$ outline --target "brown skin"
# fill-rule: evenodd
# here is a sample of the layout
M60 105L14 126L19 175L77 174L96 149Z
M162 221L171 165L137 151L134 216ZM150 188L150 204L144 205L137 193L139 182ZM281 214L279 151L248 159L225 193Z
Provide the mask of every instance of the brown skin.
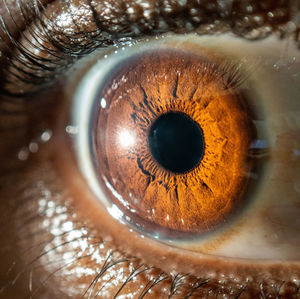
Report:
M35 298L81 298L83 294L88 297L90 289L92 299L99 293L101 298L111 298L120 290L119 294L133 294L134 299L146 292L152 283L151 293L147 294L146 298L166 298L172 294L175 299L189 295L196 297L210 296L214 298L218 294L226 294L234 297L242 293L242 298L271 294L274 298L281 288L281 295L287 297L295 297L298 291L296 285L292 280L293 275L299 275L299 264L285 261L269 262L255 262L213 257L178 249L143 238L137 233L130 231L111 217L105 210L100 208L77 168L73 152L70 148L70 142L63 133L68 109L68 97L63 88L63 79L51 89L46 89L38 95L39 101L20 100L1 96L0 101L1 138L0 149L1 156L0 181L0 213L1 217L0 244L1 267L0 272L0 298L28 298L33 294ZM31 153L25 161L16 158L23 147L33 141L40 146L37 154ZM17 36L13 23L1 3L0 10L11 33ZM42 131L50 128L54 134L48 143L41 142L40 138ZM122 284L135 269L142 272L136 276L136 280L129 281L120 291ZM107 276L100 275L94 284L90 285L102 268ZM15 17L22 30L24 27L16 9ZM105 260L116 263L105 269ZM13 46L5 47L1 44L2 49L13 52ZM177 283L176 273L180 273L184 277ZM54 11L59 5L53 2L51 9ZM266 5L273 6L275 2L265 1ZM17 7L10 1L11 9ZM279 21L283 23L287 20L282 17ZM99 291L107 280L105 288ZM30 151L35 152L33 144ZM116 6L122 4L113 2ZM191 1L190 6L196 5Z

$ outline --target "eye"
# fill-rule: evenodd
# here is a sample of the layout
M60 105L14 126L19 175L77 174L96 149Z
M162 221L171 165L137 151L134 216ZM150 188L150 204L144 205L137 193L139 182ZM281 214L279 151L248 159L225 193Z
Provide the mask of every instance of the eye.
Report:
M72 96L75 107L72 125L77 128L79 133L75 140L80 166L86 179L98 198L111 214L122 222L127 222L141 233L172 245L211 254L243 258L266 258L283 257L282 246L263 235L276 233L278 226L267 227L261 213L269 209L269 217L273 218L274 207L280 205L280 197L269 197L270 181L277 177L273 167L279 162L277 152L282 150L278 144L278 131L269 124L276 119L276 114L269 104L281 110L285 102L296 102L296 92L274 100L276 92L268 95L263 91L269 80L279 86L285 76L290 76L289 72L273 76L272 71L277 58L267 53L265 47L252 49L248 44L230 36L224 37L223 44L216 49L215 37L203 38L192 35L164 37L158 43L153 40L142 42L127 48L122 47L99 61L84 73ZM285 255L292 259L297 258L297 231L291 223L286 229L291 235ZM286 207L293 207L298 196L296 192L284 202ZM262 250L257 253L253 245L258 242ZM269 61L259 66L266 54ZM262 73L269 77L260 82ZM234 51L244 46L242 54ZM281 219L286 225L289 221L281 215ZM252 239L243 239L251 232ZM287 165L279 165L282 171ZM256 232L252 232L253 226L254 222Z
M157 233L166 229L166 237L173 235L179 237L183 232L199 234L210 231L226 221L241 201L249 181L243 174L252 172L254 161L249 158L250 143L254 143L255 127L245 111L246 102L237 95L236 86L242 78L236 69L241 65L230 68L226 64L222 69L221 62L210 61L207 53L192 53L200 46L195 43L188 46L182 41L178 48L165 40L166 45L156 49L152 42L146 48L154 47L150 52L139 45L132 55L123 51L125 57L129 56L124 62L115 57L93 68L78 91L78 120L82 117L82 98L86 103L90 97L94 99L88 116L82 119L91 119L88 131L81 133L90 135L91 153L91 163L95 165L96 176L108 195L100 197L110 198L117 208L143 230ZM94 83L97 70L102 70L103 83ZM115 70L106 70L105 66L110 63L120 66ZM79 145L84 144L83 137L79 136ZM85 169L85 157L78 157L84 160L81 166ZM112 73L107 80L105 73Z
M297 290L299 268L297 211L299 162L298 155L298 66L299 54L292 39L279 40L273 36L268 40L248 42L230 34L214 36L159 34L170 29L183 32L197 26L198 33L211 31L197 25L201 16L192 4L164 2L159 22L155 24L156 16L145 13L142 18L134 18L148 9L132 2L127 8L114 2L114 10L104 8L107 2L79 3L71 1L47 6L46 17L53 16L59 27L45 22L41 14L23 35L4 72L7 76L1 86L3 91L18 94L21 100L11 99L30 108L21 115L32 123L24 126L30 142L17 140L18 133L13 134L16 144L12 147L4 146L6 158L10 151L19 161L12 163L14 170L1 177L2 194L11 201L1 201L1 210L7 224L4 234L14 246L3 246L18 254L8 254L7 265L12 260L18 266L7 273L18 273L12 279L14 287L21 276L32 297L49 293L86 297L126 294L156 298L165 295L170 297L223 295L250 294L295 294ZM255 33L267 34L280 23L277 17L273 25L254 30L257 18L251 18L251 27L243 21L231 31L251 38L260 37ZM210 16L219 16L218 4L204 10ZM209 194L208 189L212 190L206 215L200 211ZM175 136L165 145L166 138L158 138L170 129ZM202 190L194 192L186 183L196 184L199 179ZM236 4L237 20L243 16L241 5ZM176 209L177 201L183 203L180 218ZM187 209L187 197L196 200ZM270 18L277 14L269 4ZM187 10L193 21L185 22ZM161 196L156 196L159 186L163 186ZM156 36L143 38L141 32ZM129 24L121 16L131 16ZM2 161L7 170L10 161ZM202 166L207 166L208 172L200 171ZM222 148L216 141L225 140ZM173 152L174 143L180 150ZM227 6L221 18L226 18ZM14 123L22 123L20 116ZM166 186L173 191L166 194ZM46 114L50 122L42 119ZM116 17L106 19L106 14ZM184 142L188 147L178 147ZM5 101L5 108L12 106ZM12 149L18 149L16 156Z

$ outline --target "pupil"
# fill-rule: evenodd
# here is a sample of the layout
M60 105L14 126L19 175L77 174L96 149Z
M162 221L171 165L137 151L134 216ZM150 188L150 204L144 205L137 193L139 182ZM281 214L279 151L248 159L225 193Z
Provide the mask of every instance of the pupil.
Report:
M198 124L186 114L179 112L171 112L162 115L155 120L150 129L148 140L150 150L153 156L158 163L167 170L176 173L184 173L189 171L196 167L202 158L204 150L204 141L202 131Z

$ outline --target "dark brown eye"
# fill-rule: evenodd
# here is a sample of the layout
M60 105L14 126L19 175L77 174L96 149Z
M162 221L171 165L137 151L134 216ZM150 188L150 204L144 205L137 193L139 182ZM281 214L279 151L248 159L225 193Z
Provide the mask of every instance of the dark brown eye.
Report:
M223 224L240 208L245 204L250 178L244 174L254 172L254 159L249 157L250 146L256 136L256 129L248 114L245 101L235 89L231 73L220 66L218 62L186 50L159 49L146 51L121 62L109 75L97 93L90 131L93 148L93 158L98 179L108 198L131 220L149 230L162 231L177 236L181 233L201 233L210 231ZM105 103L105 108L101 107L101 98Z

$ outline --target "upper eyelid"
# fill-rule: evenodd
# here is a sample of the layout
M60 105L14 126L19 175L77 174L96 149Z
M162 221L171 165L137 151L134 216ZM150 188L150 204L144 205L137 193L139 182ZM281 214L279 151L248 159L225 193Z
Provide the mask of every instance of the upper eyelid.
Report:
M263 28L267 26L282 33L290 31L293 22L297 26L297 16L300 12L296 2L288 1L282 5L276 3L271 5L266 1L260 1L260 4L254 5L245 1L238 1L234 2L230 0L223 3L209 1L201 5L190 1L180 4L180 0L172 5L166 2L154 1L144 1L143 4L134 3L134 1L127 1L127 4L131 2L131 5L122 4L122 1L114 3L119 8L112 15L111 5L106 1L98 0L95 7L91 0L86 0L86 3L81 3L82 7L88 8L93 15L93 19L99 30L107 29L107 32L116 33L113 29L118 23L115 18L110 28L102 25L108 23L109 16L113 16L125 19L129 26L134 25L137 32L143 32L142 24L144 24L144 29L148 25L145 31L149 33L149 29L161 31L181 29L186 24L188 30L201 26L201 31L217 31L220 27L219 23L222 22L222 30L231 30L241 36L246 35L246 31ZM51 0L31 0L31 4L23 0L16 0L16 7L10 7L6 0L3 0L2 11L0 17L2 22L0 33L3 34L3 28L9 19L13 17L14 21L7 25L7 29L14 38L17 32L13 30L22 30L31 23L35 16L41 18ZM59 4L65 12L69 13L70 17L81 26L80 22L76 21L70 8L72 4L68 3L63 7ZM160 24L160 20L166 22L168 28ZM57 33L64 33L62 26ZM257 35L252 37L254 39L262 37ZM283 25L289 21L288 28ZM151 16L152 26L148 22ZM17 23L20 28L15 28ZM208 30L207 25L212 25ZM47 19L51 23L52 19ZM249 35L245 38L251 38Z
M213 24L219 29L218 23L221 21L223 26L230 25L231 30L242 35L242 31L256 29L267 26L284 32L282 25L289 21L296 22L299 9L296 2L287 0L284 4L278 2L271 4L267 1L261 1L253 5L253 1L234 1L230 0L220 3L217 1L209 1L199 4L193 1L178 1L170 4L166 1L145 1L141 4L129 0L125 1L113 2L114 6L114 10L111 9L112 5L107 1L100 0L96 1L86 0L85 3L81 2L79 6L75 6L75 9L84 7L90 10L93 15L94 21L100 30L107 29L112 32L118 23L125 20L128 24L136 26L138 31L143 32L143 27L148 33L150 28L166 31L158 21L165 21L170 29L177 29L186 26L195 28L202 25ZM46 0L33 0L29 3L25 0L15 0L17 8L9 7L7 0L3 0L5 9L3 9L2 15L13 16L21 25L20 18L27 25L31 22L34 16L38 16L39 6L41 12L47 10L47 5L54 1ZM69 0L63 7L61 3L58 5L74 19L74 6ZM116 17L113 22L108 21L112 16ZM110 22L111 28L107 28ZM151 28L149 23L151 18Z
M223 31L231 31L246 38L255 39L265 37L273 31L288 32L288 28L284 25L291 17L299 13L296 5L288 4L283 8L274 3L269 10L263 8L264 2L256 7L248 5L248 10L253 12L243 11L242 3L227 1L225 7L211 1L201 5L188 2L184 5L179 2L168 6L165 2L159 7L159 1L148 3L150 5L135 4L132 0L131 5L122 5L122 3L114 3L119 8L112 12L106 1L98 1L95 7L90 0L78 7L69 2L64 5L59 3L55 9L70 18L69 25L73 24L73 28L60 26L59 18L53 20L46 5L39 16L37 12L37 5L41 0L32 0L33 6L31 10L21 0L17 0L20 15L16 14L16 19L7 27L4 19L0 16L0 30L10 32L12 27L17 27L14 23L19 23L22 18L28 29L32 14L36 16L35 21L42 29L32 23L31 31L27 31L27 35L24 40L28 44L26 49L22 43L15 42L13 33L10 40L24 57L15 56L13 62L21 67L13 66L11 70L15 79L26 81L37 81L40 85L44 78L36 78L35 74L39 70L46 70L45 76L50 83L53 78L57 77L57 73L66 69L77 58L90 52L95 48L116 42L121 38L139 37L145 34L151 34L159 32L174 31L189 31L194 30L202 34ZM88 8L92 16L90 23L96 28L94 32L83 32L86 27L86 21L73 14L75 9ZM277 11L277 15L273 13L272 18L265 17L263 23L258 17L267 16L268 11ZM44 35L45 41L40 41L40 35ZM46 53L51 58L40 57ZM50 44L52 49L43 44L44 42ZM36 49L40 50L42 54L35 54ZM251 30L255 28L255 35L251 35ZM124 32L118 32L119 28L124 28ZM26 65L28 71L26 72L22 65ZM108 21L114 17L114 23ZM149 24L149 16L153 17ZM18 77L19 72L24 74ZM6 13L10 14L8 7ZM56 38L61 35L64 38ZM21 30L22 26L16 29ZM72 45L68 46L71 40ZM282 14L278 13L281 9ZM291 26L291 20L288 25Z

